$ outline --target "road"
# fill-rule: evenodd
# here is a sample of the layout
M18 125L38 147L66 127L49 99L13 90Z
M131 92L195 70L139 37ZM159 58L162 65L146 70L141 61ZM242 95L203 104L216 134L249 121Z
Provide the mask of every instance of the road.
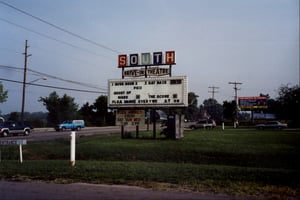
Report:
M69 130L62 132L58 132L56 131L52 128L37 128L32 131L29 136L21 136L23 135L8 137L0 137L0 140L11 140L26 139L28 143L29 142L34 141L42 141L53 140L61 138L70 138L70 134L72 132ZM106 127L88 127L84 128L79 131L76 131L76 136L78 137L94 135L102 135L116 133L120 133L122 129L118 126L108 126ZM125 127L126 132L127 131L135 131L136 127L132 126L130 127ZM146 130L145 126L144 128L140 128L140 130Z
M217 194L201 193L182 191L161 191L138 187L134 186L116 185L92 184L81 183L65 184L61 184L41 182L34 181L26 182L0 181L0 196L1 200L10 200L14 199L31 200L82 200L95 200L99 199L104 200L141 200L139 199L148 200L186 200L184 199L193 200L241 200L246 198L229 196L224 194Z

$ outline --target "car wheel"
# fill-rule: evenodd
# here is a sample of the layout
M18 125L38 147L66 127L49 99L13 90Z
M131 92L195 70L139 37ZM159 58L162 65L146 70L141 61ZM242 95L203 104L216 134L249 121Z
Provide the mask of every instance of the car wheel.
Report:
M8 131L4 131L2 134L3 137L7 137L8 135Z
M81 129L81 127L79 126L75 129L78 131L82 130Z
M29 130L25 130L24 133L25 136L29 136L30 132Z
M63 127L62 126L61 131L65 131L65 127Z

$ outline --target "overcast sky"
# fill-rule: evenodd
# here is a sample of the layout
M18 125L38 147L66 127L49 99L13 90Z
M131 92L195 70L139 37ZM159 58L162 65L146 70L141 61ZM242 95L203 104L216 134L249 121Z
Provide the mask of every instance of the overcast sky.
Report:
M288 84L292 86L299 84L299 0L121 0L0 0L0 79L8 79L12 81L0 80L8 94L7 102L0 104L0 110L5 114L15 111L21 112L22 84L13 81L23 81L23 76L25 40L28 40L29 48L28 67L27 82L34 81L38 84L94 91L107 92L107 85L108 79L121 79L121 70L117 68L117 57L119 53L126 54L174 50L176 54L176 65L172 68L173 76L187 75L189 91L197 94L199 105L204 100L212 97L211 86L220 87L216 90L215 99L222 104L224 100L233 101L234 92L233 87L228 82L240 82L238 96L257 96L261 93L267 94L276 99L278 88L282 85ZM91 105L101 93L80 92L47 88L30 85L26 87L26 97L25 112L46 111L45 107L37 100L41 97L48 97L52 91L56 91L60 95L66 94L74 98L80 107L88 101ZM54 26L61 28L91 41L85 41L56 28ZM54 77L41 80L42 75L38 75L32 71L44 73ZM74 81L90 85L85 87L69 82Z

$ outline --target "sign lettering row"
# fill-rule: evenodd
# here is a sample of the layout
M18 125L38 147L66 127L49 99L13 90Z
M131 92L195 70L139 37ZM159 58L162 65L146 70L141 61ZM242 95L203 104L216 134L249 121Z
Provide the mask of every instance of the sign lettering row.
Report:
M163 52L154 52L152 56L151 57L151 53L142 53L140 57L139 58L139 54L129 54L129 56L128 56L125 54L118 55L118 67L121 68L127 67L142 66L164 65L171 65L176 64L175 61L175 51L166 51L164 55L166 56L163 56Z

